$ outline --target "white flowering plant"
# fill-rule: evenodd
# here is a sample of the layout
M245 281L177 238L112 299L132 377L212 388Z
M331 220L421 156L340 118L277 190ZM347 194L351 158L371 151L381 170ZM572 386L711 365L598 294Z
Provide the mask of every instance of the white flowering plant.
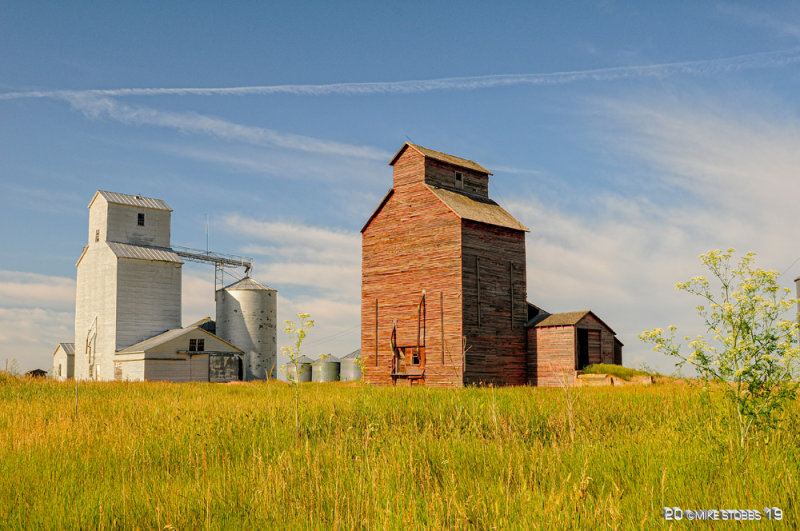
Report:
M721 387L734 409L740 447L746 448L749 441L777 426L779 417L785 406L795 398L798 389L799 359L797 313L790 312L798 301L790 296L792 290L779 286L779 273L755 268L755 253L749 252L733 263L734 249L710 251L698 257L710 273L711 281L705 276L696 276L688 281L676 284L676 289L698 296L703 302L695 307L708 332L708 336L684 337L688 348L684 348L676 338L676 327L647 329L638 336L641 340L654 345L653 350L678 359L678 368L687 363L694 367L702 380L722 383Z

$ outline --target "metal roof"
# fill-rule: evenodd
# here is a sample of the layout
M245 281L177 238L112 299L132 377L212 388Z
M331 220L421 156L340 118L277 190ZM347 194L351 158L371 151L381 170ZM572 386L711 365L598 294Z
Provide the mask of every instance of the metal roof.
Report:
M528 232L530 230L494 201L486 197L451 190L434 186L426 185L434 194L460 218L522 231Z
M72 343L63 342L58 344L67 355L74 355L75 351L75 345L76 344Z
M360 358L361 354L361 351L362 350L358 349L346 355L341 358L342 360L347 359L356 359Z
M118 258L125 258L165 262L180 264L184 263L182 259L172 249L168 248L144 246L110 241L106 243Z
M172 211L168 204L163 200L154 198L144 197L140 195L134 195L98 190L93 197L89 204L90 208L98 195L103 197L109 203L133 206L157 210Z
M409 146L427 158L429 158L489 175L493 174L491 172L476 162L437 151L408 142L406 142L390 161L389 165L393 165L399 157Z
M330 363L340 363L340 359L335 356L329 354L323 356L325 357L321 357L313 362L313 364Z
M117 352L117 354L125 354L139 352L145 352L162 344L178 338L193 331L198 330L227 345L232 349L238 352L243 352L242 350L217 336L198 326L190 326L183 328L178 328L169 330L130 346Z
M228 290L253 290L276 291L276 290L249 277L246 277L230 285L221 289Z

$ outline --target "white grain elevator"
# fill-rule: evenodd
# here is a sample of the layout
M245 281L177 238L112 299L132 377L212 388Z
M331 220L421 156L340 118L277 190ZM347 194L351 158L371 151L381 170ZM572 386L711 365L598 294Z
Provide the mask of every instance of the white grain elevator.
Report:
M248 277L216 291L216 335L224 340L237 346L245 352L242 375L244 380L264 380L275 377L277 369L277 348L276 325L277 291Z
M115 352L163 332L181 326L181 272L183 261L170 247L170 228L171 208L163 200L98 190L89 203L89 239L77 262L75 329L75 377L80 380L117 380Z

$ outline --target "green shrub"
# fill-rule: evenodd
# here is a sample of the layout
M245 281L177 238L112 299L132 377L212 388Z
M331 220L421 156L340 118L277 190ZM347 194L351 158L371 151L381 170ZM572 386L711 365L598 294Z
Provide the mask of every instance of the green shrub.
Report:
M596 364L588 366L583 369L583 374L606 374L618 377L629 381L632 377L641 375L645 376L650 375L649 373L631 368L613 364Z

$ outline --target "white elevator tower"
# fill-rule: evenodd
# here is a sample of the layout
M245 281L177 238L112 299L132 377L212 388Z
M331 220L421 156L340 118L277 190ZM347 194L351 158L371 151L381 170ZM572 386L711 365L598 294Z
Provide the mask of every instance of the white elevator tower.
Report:
M183 261L170 247L170 228L171 208L163 200L103 191L97 191L89 204L89 226L88 243L77 262L77 282L75 324L75 375L77 379L110 380L116 379L114 358L115 352L170 329L181 328L181 269Z

